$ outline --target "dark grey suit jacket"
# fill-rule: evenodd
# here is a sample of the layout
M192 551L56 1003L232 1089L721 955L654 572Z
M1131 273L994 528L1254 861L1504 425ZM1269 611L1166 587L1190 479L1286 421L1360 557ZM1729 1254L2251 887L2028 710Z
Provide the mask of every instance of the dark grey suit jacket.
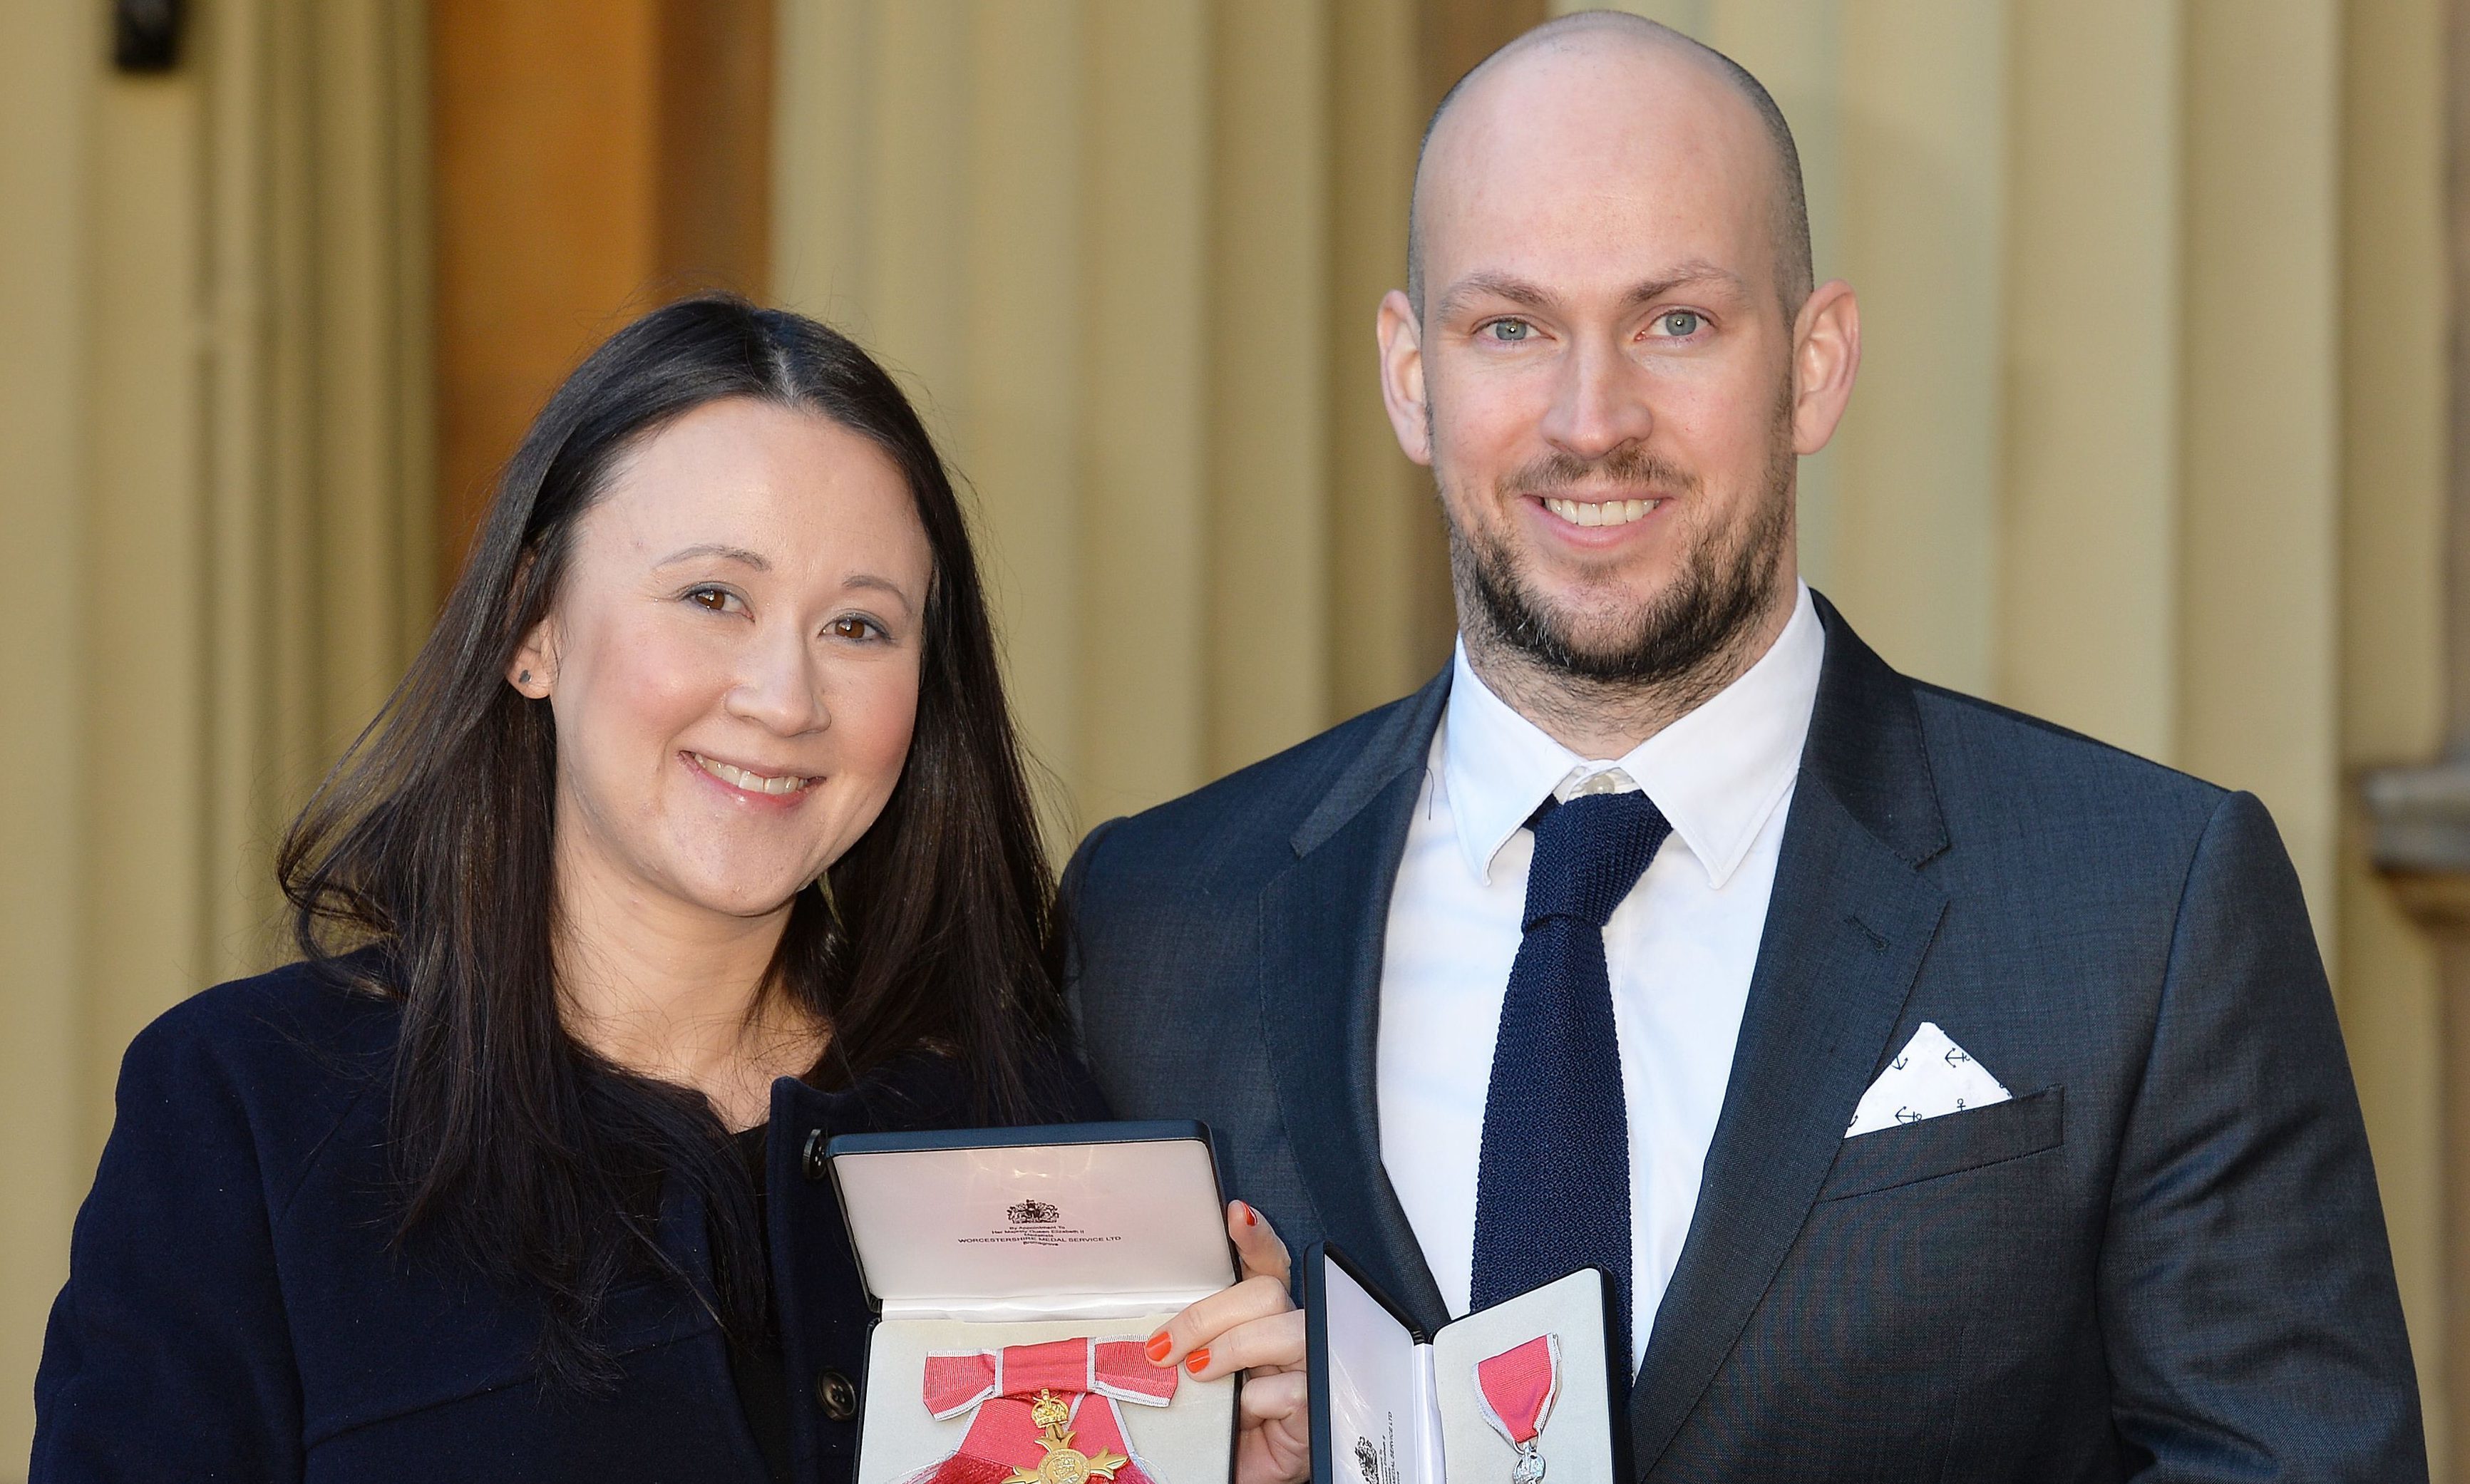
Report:
M1628 1416L1638 1474L1661 1480L2424 1480L2419 1404L2369 1156L2336 1016L2292 866L2259 802L1889 669L1822 600L1827 657L1735 1060L1689 1235L1653 1329ZM1230 1188L1267 1213L1293 1249L1328 1238L1433 1327L1445 1308L1381 1162L1374 1090L1378 994L1388 897L1447 687L1447 672L1419 692L1177 801L1092 832L1066 873L1075 1003L1091 1066L1120 1116L1204 1118L1222 1136ZM1935 1021L2016 1092L2012 1101L1844 1140L1861 1093L1923 1020Z

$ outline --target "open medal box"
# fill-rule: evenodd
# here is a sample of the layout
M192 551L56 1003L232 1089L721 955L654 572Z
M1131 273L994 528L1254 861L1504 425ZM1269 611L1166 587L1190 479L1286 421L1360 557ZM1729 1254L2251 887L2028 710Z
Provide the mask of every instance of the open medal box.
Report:
M1208 1133L1200 1124L1164 1122L839 1136L826 1149L863 1282L878 1315L870 1336L855 1484L1223 1484L1232 1474L1236 1381L1232 1376L1206 1382L1147 1360L1145 1341L1187 1304L1228 1286L1238 1276Z
M1626 1429L1616 1426L1614 1399L1623 1393L1607 1352L1611 1284L1591 1266L1446 1324L1428 1336L1332 1247L1317 1242L1304 1254L1315 1480L1324 1484L1625 1484Z

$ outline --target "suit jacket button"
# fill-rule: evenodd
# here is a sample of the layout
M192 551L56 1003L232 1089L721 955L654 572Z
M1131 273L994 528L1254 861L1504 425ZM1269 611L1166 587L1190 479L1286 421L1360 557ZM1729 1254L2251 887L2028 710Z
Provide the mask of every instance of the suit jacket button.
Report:
M814 1393L819 1407L829 1420L840 1423L851 1422L857 1415L857 1389L847 1375L836 1369L826 1369L819 1373L814 1383Z
M804 1175L809 1182L821 1182L828 1176L828 1167L825 1152L827 1140L826 1129L818 1127L810 1130L804 1144L802 1162Z

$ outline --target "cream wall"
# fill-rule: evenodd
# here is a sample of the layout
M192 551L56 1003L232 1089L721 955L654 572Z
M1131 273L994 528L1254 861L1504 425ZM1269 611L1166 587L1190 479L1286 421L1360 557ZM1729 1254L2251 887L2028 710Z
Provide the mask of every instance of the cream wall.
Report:
M384 693L426 618L429 491L419 213L418 12L408 0L226 0L194 7L188 64L169 77L112 75L101 5L0 5L0 542L17 569L0 591L0 1476L18 1472L30 1439L32 1377L75 1211L110 1122L113 1074L129 1035L185 993L265 962L271 944L268 844L323 761Z
M1652 0L1628 6L1709 40L1769 80L1804 145L1822 273L1852 281L1864 307L1865 362L1852 414L1804 501L1807 570L1892 662L2263 797L2296 861L2335 983L2376 1154L2435 1448L2444 1449L2439 1023L2433 952L2368 870L2351 807L2359 770L2434 756L2443 727L2443 11L2435 0Z

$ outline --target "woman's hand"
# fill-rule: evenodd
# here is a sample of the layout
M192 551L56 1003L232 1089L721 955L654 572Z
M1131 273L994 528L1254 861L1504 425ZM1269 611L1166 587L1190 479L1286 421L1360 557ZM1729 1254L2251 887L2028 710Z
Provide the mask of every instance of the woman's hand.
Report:
M1148 1341L1148 1357L1160 1367L1180 1364L1195 1378L1207 1380L1240 1371L1247 1373L1242 1387L1235 1484L1296 1484L1310 1470L1310 1422L1305 1321L1289 1295L1290 1260L1286 1248L1268 1221L1240 1200L1228 1206L1227 1228L1242 1261L1243 1276L1236 1284L1187 1307Z

